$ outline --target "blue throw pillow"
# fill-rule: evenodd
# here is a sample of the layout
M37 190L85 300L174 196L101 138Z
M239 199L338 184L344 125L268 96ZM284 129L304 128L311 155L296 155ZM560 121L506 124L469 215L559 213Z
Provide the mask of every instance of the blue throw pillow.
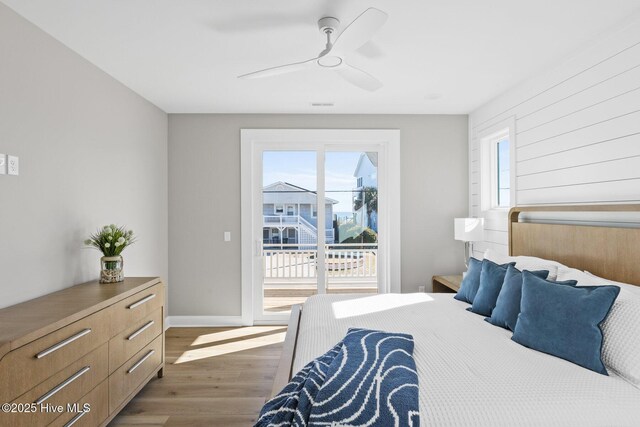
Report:
M514 267L509 266L499 293L495 302L495 306L490 314L490 318L484 319L493 325L514 331L520 310L520 306L522 285L522 272ZM536 276L546 280L550 271L544 270L530 272ZM561 284L576 285L577 281L571 280L564 282L557 282Z
M466 275L461 283L461 286L458 293L453 297L458 300L473 303L480 286L480 279L483 266L486 263L490 263L494 265L498 265L486 259L482 261L470 257L469 262L469 267ZM515 265L515 262L500 265L505 268L509 265Z
M472 257L469 260L467 272L462 281L460 288L454 297L455 299L466 302L471 303L479 287L480 278L482 263L483 262Z
M539 278L525 270L523 276L521 310L512 339L516 342L527 347L559 357L601 374L608 375L601 357L603 334L600 326L604 321L620 291L619 286L597 286L587 287L561 286Z
M508 268L514 268L511 266L501 266L489 260L483 260L480 278L479 288L471 306L466 310L482 315L489 316L494 308Z

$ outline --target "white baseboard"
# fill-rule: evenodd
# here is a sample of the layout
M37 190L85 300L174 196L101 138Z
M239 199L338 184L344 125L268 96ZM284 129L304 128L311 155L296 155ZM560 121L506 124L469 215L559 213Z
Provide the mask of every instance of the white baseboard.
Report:
M237 326L243 326L242 317L240 316L168 316L166 319L166 328L173 327L214 327Z

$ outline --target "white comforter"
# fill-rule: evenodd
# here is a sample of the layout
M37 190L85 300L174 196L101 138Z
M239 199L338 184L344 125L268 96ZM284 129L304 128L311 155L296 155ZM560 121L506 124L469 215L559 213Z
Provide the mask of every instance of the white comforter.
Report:
M389 294L372 296L352 295L322 295L309 298L304 306L294 364L294 372L329 349L344 336L349 327L360 327L413 334L415 342L414 356L419 374L421 425L498 426L640 426L640 390L617 376L604 376L555 357L532 350L511 341L511 332L491 325L481 316L466 311L467 304L454 300L451 294Z

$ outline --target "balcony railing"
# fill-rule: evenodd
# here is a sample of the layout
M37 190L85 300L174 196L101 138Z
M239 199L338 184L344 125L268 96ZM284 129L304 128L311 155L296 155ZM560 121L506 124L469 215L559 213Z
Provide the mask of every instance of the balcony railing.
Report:
M274 227L275 228L283 228L292 227L298 229L298 241L293 243L314 244L317 242L317 228L300 215L263 215L263 226L266 228ZM334 229L325 229L325 242L328 244L333 243L334 239ZM288 244L293 239L286 238Z
M269 226L276 227L280 226L282 227L298 225L300 221L301 217L298 215L264 215L263 218L264 222L264 226Z
M316 245L286 244L264 244L263 249L263 277L268 281L288 282L293 281L301 283L308 279L316 279L318 264L317 259L318 253ZM352 244L325 244L325 263L326 275L329 280L340 281L344 278L350 282L375 282L377 278L377 243L367 244L356 243Z

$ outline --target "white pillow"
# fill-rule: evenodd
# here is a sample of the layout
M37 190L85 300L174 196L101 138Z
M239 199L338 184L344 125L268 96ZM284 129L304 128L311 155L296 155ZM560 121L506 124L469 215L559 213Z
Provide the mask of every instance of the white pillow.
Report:
M601 357L604 363L608 368L640 388L640 288L630 284L613 281L596 276L590 273L570 268L559 269L558 280L577 280L579 286L614 285L621 287L620 292L608 316L601 326L604 339Z
M610 369L636 386L640 388L640 294L631 293L625 286L621 291L605 321L601 326L604 338L601 357L604 363Z
M487 249L484 254L484 258L499 264L503 264L512 262L516 262L515 268L521 271L526 270L532 271L543 270L549 270L548 280L556 280L558 271L558 267L563 265L557 262L535 257L523 256L516 256L516 257L500 254L491 249Z
M583 271L565 266L564 268L559 268L557 278L558 281L574 280L578 281L578 284L590 285L594 285L603 284L602 281L595 282L588 276Z
M563 268L558 271L558 280L575 280L578 282L578 286L610 285L618 286L634 294L640 294L640 286L636 286L631 284L606 279L595 275L587 271L583 271L571 268Z
M589 277L590 280L596 281L601 284L609 284L619 286L623 289L625 289L632 293L636 294L640 294L640 286L636 286L631 284L620 282L615 281L603 278L595 275L587 271L584 271L584 274Z

